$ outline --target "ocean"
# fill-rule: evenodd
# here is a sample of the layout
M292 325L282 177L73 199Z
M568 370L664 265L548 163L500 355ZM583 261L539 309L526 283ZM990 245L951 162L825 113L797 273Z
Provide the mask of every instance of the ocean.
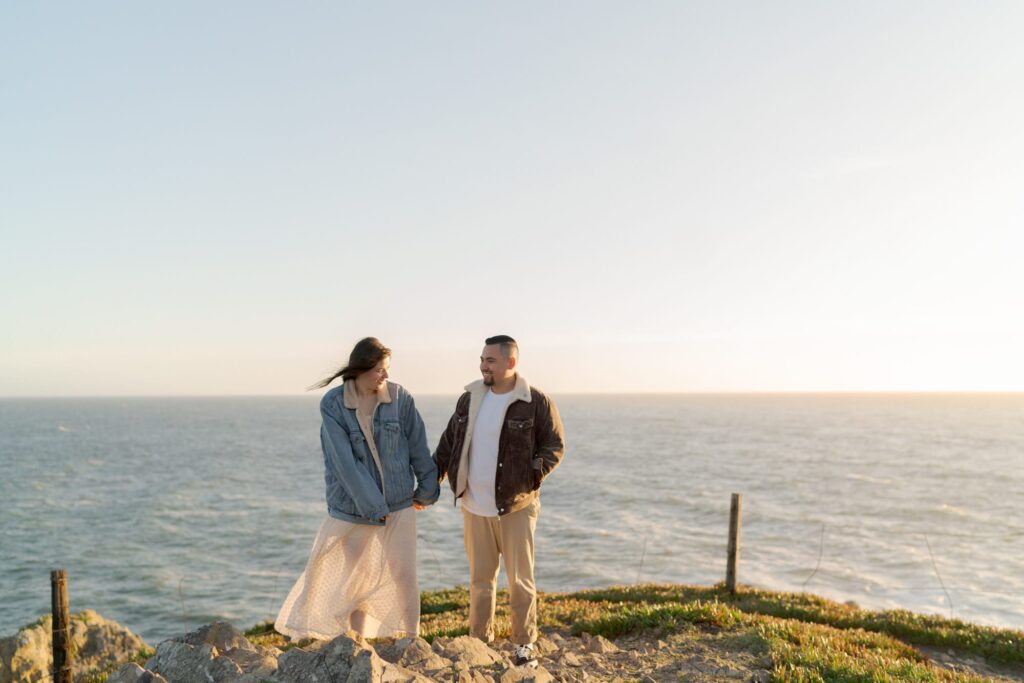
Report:
M777 590L807 591L870 608L902 608L1024 630L1024 394L767 394L751 395L556 396L568 436L565 461L544 484L536 547L538 588L557 591L642 582L715 583L724 580L730 495L743 494L740 583ZM317 397L0 399L0 635L7 635L49 611L49 571L67 568L72 611L91 608L126 625L153 643L217 618L245 627L272 618L303 567L325 509ZM446 483L439 504L418 515L420 588L435 589L467 583L468 570L461 539L461 519ZM457 396L422 396L416 400L435 446Z

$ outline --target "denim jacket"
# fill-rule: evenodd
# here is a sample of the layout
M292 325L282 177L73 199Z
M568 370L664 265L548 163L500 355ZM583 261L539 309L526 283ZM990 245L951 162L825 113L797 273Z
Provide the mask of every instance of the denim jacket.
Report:
M439 496L437 473L427 442L424 424L411 395L399 385L389 382L382 388L380 400L373 417L373 433L381 464L379 469L360 427L354 409L345 404L354 405L353 395L346 401L346 391L354 392L350 382L330 390L324 395L320 406L322 419L321 440L325 463L326 500L329 515L334 518L361 524L382 525L387 514L410 507L414 501L428 505L436 502Z

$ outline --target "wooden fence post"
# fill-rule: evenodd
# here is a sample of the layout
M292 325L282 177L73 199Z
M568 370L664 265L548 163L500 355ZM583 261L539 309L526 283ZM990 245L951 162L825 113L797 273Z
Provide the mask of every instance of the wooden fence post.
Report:
M726 578L726 587L731 594L735 594L737 590L738 578L738 570L740 554L740 536L742 521L742 495L733 493L731 497L728 549L727 571Z
M63 569L51 571L52 633L53 677L54 683L72 683L72 663L69 604L67 590L67 572Z

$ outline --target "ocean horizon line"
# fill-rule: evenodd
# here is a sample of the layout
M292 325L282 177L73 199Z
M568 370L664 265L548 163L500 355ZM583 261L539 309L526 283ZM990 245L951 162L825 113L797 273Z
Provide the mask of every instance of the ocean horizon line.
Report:
M810 389L806 390L747 390L705 391L699 390L646 392L640 391L568 391L546 390L547 394L569 397L662 397L685 396L717 397L744 396L961 396L1024 396L1024 390L913 390L824 390ZM94 400L157 399L203 399L226 398L242 399L265 398L300 398L320 395L314 392L296 392L292 393L261 393L241 394L219 393L122 394L40 394L0 395L0 401L11 400L64 400L71 399ZM459 394L464 390L460 389L448 393L442 392L416 392L416 397L448 397Z

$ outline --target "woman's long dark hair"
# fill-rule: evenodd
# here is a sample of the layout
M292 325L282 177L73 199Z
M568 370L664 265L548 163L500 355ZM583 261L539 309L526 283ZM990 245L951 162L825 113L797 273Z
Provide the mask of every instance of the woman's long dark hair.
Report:
M345 381L356 378L361 374L372 369L383 359L391 355L391 350L384 346L376 337L367 337L356 343L349 356L348 363L343 366L332 375L309 387L308 391L325 387L339 377Z

